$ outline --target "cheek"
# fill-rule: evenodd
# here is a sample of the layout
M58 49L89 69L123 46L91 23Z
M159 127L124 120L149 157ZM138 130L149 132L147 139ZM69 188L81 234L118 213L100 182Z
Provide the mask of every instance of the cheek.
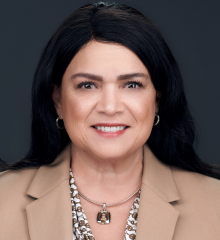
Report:
M86 107L85 101L79 101L82 100L73 95L64 94L62 100L62 113L66 131L69 136L69 137L74 145L79 146L83 146L84 144L84 140L86 135L85 120L87 116L88 112L87 105Z
M82 120L85 115L85 108L86 104L79 99L73 94L67 92L63 92L62 95L62 103L61 101L62 107L62 114L66 130L68 134L71 139L73 138L75 134L81 135L83 125L83 121Z
M134 142L135 140L136 145L143 145L148 139L150 135L152 130L155 117L155 110L156 110L155 106L154 94L152 97L146 96L140 99L140 101L131 101L133 102L132 109L132 113L134 120L135 121L134 126L136 126L136 137L134 137Z
M84 97L85 96L80 96L70 89L71 90L67 89L69 90L62 91L62 103L61 101L62 106L62 110L63 116L65 122L71 121L73 122L77 122L77 120L81 119L85 116L88 111L88 98Z
M83 94L79 94L75 92L70 89L62 92L62 114L66 130L68 134L72 141L73 142L77 142L80 138L83 139L85 138L87 129L87 124L88 124L87 120L90 114L94 107L94 102L90 97L90 101L88 101L88 96Z
M143 124L146 127L152 127L154 121L156 108L155 101L156 96L152 93L153 94L146 94L138 96L134 102L134 100L130 101L129 108L135 120L138 124L138 126Z

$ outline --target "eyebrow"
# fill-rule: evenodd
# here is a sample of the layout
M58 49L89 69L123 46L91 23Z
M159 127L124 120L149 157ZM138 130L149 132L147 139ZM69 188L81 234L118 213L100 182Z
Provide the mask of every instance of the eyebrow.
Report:
M143 77L148 79L149 77L149 75L148 74L140 73L129 73L131 74L127 74L119 75L117 78L117 80L124 80L131 79L135 77ZM100 76L92 74L86 73L78 73L73 75L72 74L71 79L74 79L78 77L82 77L87 78L92 80L103 81L103 78Z

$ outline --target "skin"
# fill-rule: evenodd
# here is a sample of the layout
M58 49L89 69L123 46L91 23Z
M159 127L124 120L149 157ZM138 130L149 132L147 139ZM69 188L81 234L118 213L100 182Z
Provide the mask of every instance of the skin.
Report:
M61 88L54 87L53 98L57 113L63 121L67 132L72 142L71 147L72 159L71 166L78 190L85 196L92 200L97 202L110 204L119 202L131 196L141 185L143 165L142 166L143 156L142 152L144 144L149 137L153 127L155 116L158 110L156 99L157 93L152 83L148 70L137 56L130 50L124 46L117 44L103 43L91 41L80 50L71 61L63 76ZM111 213L111 223L108 225L99 225L96 221L97 212L103 209L99 206L91 203L81 198L81 203L90 225L91 229L96 240L119 239L124 239L124 233L127 220L133 202L137 194L126 202L119 205L107 208ZM98 123L123 123L130 127L122 135L115 137L104 137L97 133L92 126ZM125 77L119 80L119 76L133 73L140 73L144 75L131 78ZM95 79L87 76L73 76L79 73L84 73L98 76ZM136 81L140 82L141 86L134 82Z

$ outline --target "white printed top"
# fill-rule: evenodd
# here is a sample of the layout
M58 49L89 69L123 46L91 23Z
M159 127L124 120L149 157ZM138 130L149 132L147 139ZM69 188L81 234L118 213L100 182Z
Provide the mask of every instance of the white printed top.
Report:
M72 172L70 167L70 192L72 207L72 211L73 233L73 240L95 240L95 239L90 228L88 221L84 212L81 206L81 204L79 196ZM125 230L125 235L124 240L134 240L136 237L136 229L138 213L140 196L140 190L139 193L135 200L131 209L130 212L127 222Z

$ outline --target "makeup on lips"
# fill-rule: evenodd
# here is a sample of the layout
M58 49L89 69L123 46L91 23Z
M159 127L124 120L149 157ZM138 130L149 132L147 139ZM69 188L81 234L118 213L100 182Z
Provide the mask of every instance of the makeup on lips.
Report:
M126 125L121 123L99 123L92 126L96 132L102 136L107 137L116 137L121 135L130 127Z

